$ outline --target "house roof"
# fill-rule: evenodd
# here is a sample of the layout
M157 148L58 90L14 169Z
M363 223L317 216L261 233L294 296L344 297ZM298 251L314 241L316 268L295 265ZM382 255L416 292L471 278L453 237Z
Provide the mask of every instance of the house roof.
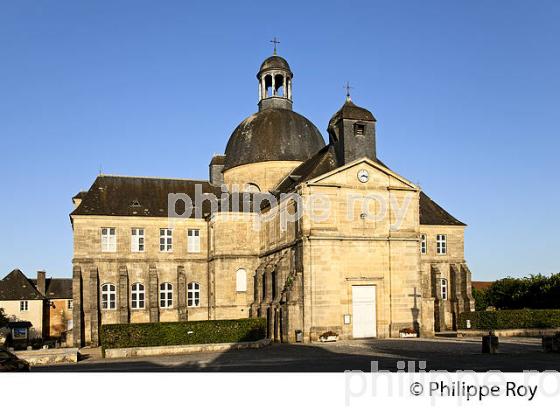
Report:
M4 279L0 280L0 300L42 300L46 298L38 291L33 283L18 269L15 269L7 275Z
M485 290L489 288L495 282L491 281L472 281L472 287L477 290Z
M175 179L100 175L96 179L78 207L70 215L78 215L134 216L147 216L156 217L168 216L168 194L186 194L194 201L197 185L202 193L210 193L219 196L221 192L219 188L212 185L207 181L202 181L182 179ZM202 201L202 213L209 213L211 205L209 201Z
M72 212L71 216L81 215L168 217L168 194L183 194L188 196L195 206L197 189L204 194L213 194L218 200L218 210L227 211L227 210L254 211L252 204L258 193L247 193L243 196L230 194L223 199L221 188L210 184L208 181L139 177L113 176L104 175L98 176L78 207ZM208 200L203 200L201 212L191 212L190 217L203 217L212 213L212 203ZM181 215L185 209L178 206L183 205L183 201L177 201L177 213Z
M50 299L73 299L72 279L68 278L46 278L46 291L44 296ZM37 281L34 279L30 281L34 284L32 285L36 286Z

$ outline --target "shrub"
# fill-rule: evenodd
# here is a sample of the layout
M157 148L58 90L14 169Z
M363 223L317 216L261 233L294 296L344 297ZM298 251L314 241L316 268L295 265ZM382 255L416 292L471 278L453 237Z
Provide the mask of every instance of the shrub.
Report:
M505 310L470 312L464 312L459 315L459 329L466 329L466 321L470 320L472 329L484 330L493 329L514 329L537 328L555 328L560 327L560 310L535 310L524 309L520 310Z
M266 338L266 319L261 318L253 319L225 320L178 322L141 323L137 324L116 324L102 325L100 336L103 348L115 348L161 346L213 343L226 343L254 341Z
M539 275L532 275L528 277L520 278L514 278L508 277L494 282L489 288L484 291L484 295L477 295L473 290L473 295L477 304L477 308L483 309L487 306L494 306L499 309L560 309L560 273L549 276Z

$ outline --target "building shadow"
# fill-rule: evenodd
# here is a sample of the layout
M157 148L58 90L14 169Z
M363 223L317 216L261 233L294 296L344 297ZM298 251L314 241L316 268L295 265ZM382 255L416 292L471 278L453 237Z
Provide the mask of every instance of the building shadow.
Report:
M47 372L333 372L356 371L370 372L374 369L393 372L398 371L440 370L455 371L484 371L497 370L505 372L560 370L560 361L550 354L543 353L537 344L525 345L512 342L500 343L501 353L496 355L484 355L480 353L480 343L472 340L437 342L429 339L381 340L372 339L358 341L328 344L274 344L260 349L230 350L219 354L215 353L135 358L116 360L107 359L41 367L34 367L32 371Z

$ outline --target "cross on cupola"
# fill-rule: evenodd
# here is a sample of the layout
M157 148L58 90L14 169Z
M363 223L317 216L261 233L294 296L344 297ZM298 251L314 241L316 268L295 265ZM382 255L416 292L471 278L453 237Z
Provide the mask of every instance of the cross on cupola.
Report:
M273 55L277 55L277 44L280 44L280 42L275 36L272 41L271 39L270 42L274 44L274 48Z
M346 99L347 101L351 101L350 90L354 88L355 87L351 87L348 81L347 81L344 87L344 88L346 91Z
M276 36L269 42L274 44L274 51L273 55L265 59L261 66L257 75L259 82L259 111L267 108L292 109L292 82L293 74L287 61L282 57L277 54L277 46L280 42Z

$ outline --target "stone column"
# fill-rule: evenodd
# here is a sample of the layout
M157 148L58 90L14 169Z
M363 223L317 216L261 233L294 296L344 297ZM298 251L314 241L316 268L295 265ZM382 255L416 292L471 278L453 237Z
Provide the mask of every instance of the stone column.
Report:
M178 318L179 321L187 321L188 317L186 303L186 276L184 266L177 266L177 296Z
M81 270L80 266L75 265L73 268L72 289L73 293L73 310L72 314L73 326L72 334L74 347L82 347L83 339L82 309L82 303L83 299L82 290L82 277Z
M276 96L275 79L275 75L277 74L273 73L272 74L272 95L275 96Z
M266 279L266 288L264 289L265 293L263 296L263 301L268 304L272 302L272 296L273 292L272 290L273 284L273 280L272 275L275 269L275 265L268 265L265 271Z
M148 299L149 312L149 316L150 322L159 322L159 287L157 270L155 263L149 266Z
M99 298L99 285L98 272L97 268L92 268L90 271L89 283L90 305L90 318L91 338L91 342L92 346L99 346L99 331L100 321Z
M475 311L475 303L474 299L472 295L472 274L465 262L460 265L460 269L464 276L464 305L465 311Z
M121 265L119 268L118 298L119 319L119 323L129 323L130 314L129 313L129 288L128 273L126 265Z
M260 304L262 302L263 298L262 287L264 270L262 269L258 269L255 274L255 302L256 304Z

